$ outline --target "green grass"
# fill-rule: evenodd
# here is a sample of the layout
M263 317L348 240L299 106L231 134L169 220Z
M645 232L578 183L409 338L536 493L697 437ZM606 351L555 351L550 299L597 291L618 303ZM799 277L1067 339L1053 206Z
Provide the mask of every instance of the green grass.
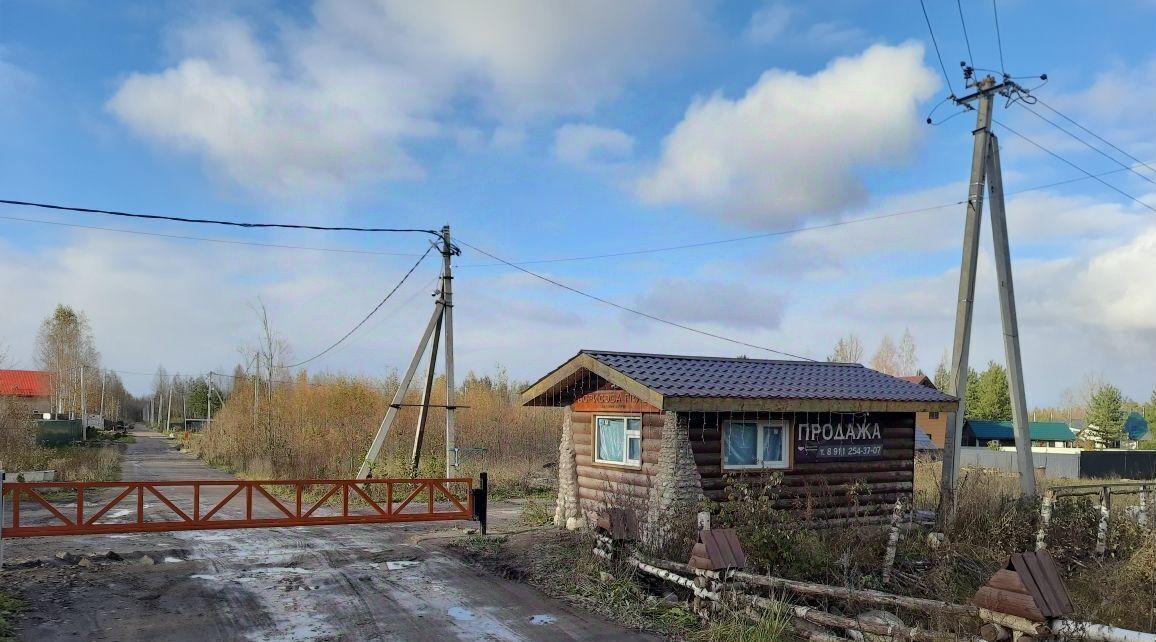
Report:
M24 604L20 598L10 593L0 592L0 642L7 642L14 639L13 634L13 628L10 621L11 616L23 608Z

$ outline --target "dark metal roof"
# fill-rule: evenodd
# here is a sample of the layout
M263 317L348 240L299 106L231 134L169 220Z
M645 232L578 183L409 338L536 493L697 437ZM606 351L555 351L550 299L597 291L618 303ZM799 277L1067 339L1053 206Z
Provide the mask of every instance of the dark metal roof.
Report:
M646 354L583 350L585 354L666 397L713 397L763 399L819 399L912 402L954 402L955 398L939 391L867 368L859 364Z

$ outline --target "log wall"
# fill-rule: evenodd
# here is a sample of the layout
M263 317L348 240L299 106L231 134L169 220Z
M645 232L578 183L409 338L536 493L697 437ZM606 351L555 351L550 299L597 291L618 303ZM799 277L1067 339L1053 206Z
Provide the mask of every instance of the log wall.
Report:
M879 455L869 458L807 462L798 461L798 423L836 423L850 421L851 414L831 413L737 413L689 413L690 438L705 497L715 501L727 501L745 483L757 485L769 479L774 471L726 470L722 465L722 425L729 420L787 420L791 466L783 471L777 508L800 510L816 518L879 515L888 514L898 497L911 497L914 469L914 413L858 413L854 421L880 424L882 450Z

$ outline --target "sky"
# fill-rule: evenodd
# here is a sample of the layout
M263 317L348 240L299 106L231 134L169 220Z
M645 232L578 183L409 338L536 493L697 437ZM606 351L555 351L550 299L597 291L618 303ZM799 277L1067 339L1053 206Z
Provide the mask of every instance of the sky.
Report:
M455 342L458 376L503 367L513 379L534 380L582 349L776 358L782 356L638 317L498 263L475 247L568 286L685 326L794 355L823 359L841 335L856 333L871 354L882 338L912 331L923 371L933 372L952 340L974 116L944 100L966 92L959 63L1006 72L1042 101L1033 106L997 100L994 131L1000 141L1028 404L1052 406L1089 373L1100 376L1145 401L1156 383L1156 170L1133 162L1063 118L1072 119L1137 159L1156 161L1156 3L998 0L999 39L991 2L962 1L927 0L942 67L918 2L613 0L570 1L212 0L91 3L74 0L0 0L0 198L189 217L338 226L439 228L448 223L463 252L455 261ZM120 371L131 392L147 393L157 364L174 373L229 372L258 337L260 304L298 361L315 355L346 333L393 288L430 244L426 235L236 229L0 206L0 342L12 367L32 367L36 328L59 302L86 313L107 367ZM437 254L424 260L375 317L347 341L307 369L379 376L404 368L431 311ZM989 226L984 218L971 363L1004 360ZM1094 152L1040 115L1100 147Z

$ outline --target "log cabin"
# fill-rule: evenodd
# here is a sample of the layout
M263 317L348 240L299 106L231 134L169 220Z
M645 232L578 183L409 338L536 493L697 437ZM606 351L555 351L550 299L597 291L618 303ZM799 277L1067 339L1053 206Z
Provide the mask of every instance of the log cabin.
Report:
M873 518L887 514L898 498L910 498L913 488L916 412L955 412L959 400L942 392L855 364L843 363L684 356L584 350L524 390L522 404L564 408L558 472L560 485L554 524L574 530L593 523L598 512L607 507L632 506L641 522L652 527L694 515L704 501L736 501L739 484L777 479L776 508L804 511L816 519Z

